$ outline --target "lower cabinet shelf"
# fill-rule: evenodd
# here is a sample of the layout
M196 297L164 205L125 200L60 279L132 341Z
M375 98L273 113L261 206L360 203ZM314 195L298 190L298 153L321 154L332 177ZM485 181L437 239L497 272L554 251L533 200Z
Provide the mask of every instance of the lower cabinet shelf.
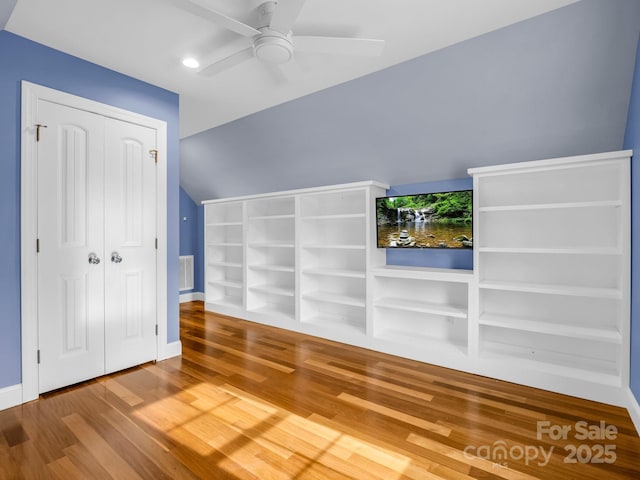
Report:
M591 327L580 325L573 325L523 318L491 314L482 314L479 319L479 325L491 326L527 332L541 333L572 338L577 338L607 343L618 344L622 344L622 333L616 328Z
M325 314L321 314L302 320L302 323L309 324L326 329L333 333L353 335L354 334L361 335L365 335L365 327L364 318L360 319L352 316L344 316Z
M376 332L375 337L380 340L396 343L396 344L411 347L417 347L423 350L427 354L432 355L436 353L448 356L453 355L463 360L468 354L466 336L459 338L435 338L426 334L411 332L407 330L398 330L390 328Z
M206 301L207 304L214 306L228 307L237 308L242 308L243 306L242 298L238 296L217 296L212 298L208 298Z
M287 318L294 319L295 315L295 309L293 305L282 304L278 303L273 303L269 304L262 304L261 306L254 308L248 308L248 310L254 313Z
M539 371L555 377L564 377L613 386L620 386L621 382L619 369L615 361L599 360L577 355L570 355L565 353L540 349L527 348L523 346L497 342L482 342L480 349L480 360L487 360L493 359L508 363L510 369L524 371L530 370Z
M365 306L365 300L362 298L334 293L321 291L314 291L302 295L302 300L311 300L317 302L335 304L364 308Z

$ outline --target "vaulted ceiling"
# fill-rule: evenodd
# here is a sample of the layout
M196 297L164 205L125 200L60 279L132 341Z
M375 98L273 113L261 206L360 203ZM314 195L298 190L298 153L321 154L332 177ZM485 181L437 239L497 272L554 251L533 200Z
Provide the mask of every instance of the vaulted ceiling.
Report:
M184 67L181 62L184 57L193 56L205 63L216 61L251 45L251 40L223 27L202 9L184 0L4 0L0 9L0 28L4 22L8 31L70 54L178 93L181 101L180 136L185 137L247 115L370 73L575 2L568 0L306 0L293 27L294 33L385 40L382 54L374 57L295 52L294 61L281 67L270 67L256 58L212 76L205 76ZM257 9L265 0L193 0L199 4L251 25L255 25Z
M568 6L445 48L357 79L254 114L181 140L181 186L196 200L291 189L371 179L398 185L467 178L467 168L472 167L619 150L623 145L640 25L640 2L636 0L583 0Z

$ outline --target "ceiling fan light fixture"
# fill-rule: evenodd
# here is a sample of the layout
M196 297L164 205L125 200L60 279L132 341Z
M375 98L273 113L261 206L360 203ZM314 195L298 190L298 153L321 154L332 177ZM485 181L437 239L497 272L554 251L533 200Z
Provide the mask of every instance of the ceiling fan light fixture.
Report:
M195 69L199 68L200 64L197 59L196 59L192 57L187 57L189 58L185 58L182 60L182 64L186 67L191 69Z
M254 43L254 53L257 58L266 62L276 64L284 64L291 60L293 56L293 45L289 40L280 36L261 36L256 39Z

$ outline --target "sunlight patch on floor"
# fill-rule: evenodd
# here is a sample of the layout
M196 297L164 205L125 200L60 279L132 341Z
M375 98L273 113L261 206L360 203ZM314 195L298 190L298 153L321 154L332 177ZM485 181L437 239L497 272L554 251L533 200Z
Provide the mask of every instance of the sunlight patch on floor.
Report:
M179 394L182 398L194 398L188 403L174 395L139 408L134 415L149 425L164 432L175 441L187 446L201 456L221 455L216 466L229 471L237 471L239 466L262 478L271 478L286 465L289 474L300 475L305 471L321 468L325 471L334 471L349 475L348 471L370 478L390 480L401 478L411 464L411 459L396 452L362 440L330 427L306 418L288 413L241 390L228 384L218 386L202 383L186 389Z

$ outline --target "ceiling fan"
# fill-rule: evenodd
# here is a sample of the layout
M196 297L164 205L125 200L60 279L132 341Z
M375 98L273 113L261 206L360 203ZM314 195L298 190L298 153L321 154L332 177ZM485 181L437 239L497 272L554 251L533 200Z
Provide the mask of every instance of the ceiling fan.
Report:
M180 7L202 17L207 18L218 25L252 40L252 45L233 53L227 57L199 67L198 73L205 75L213 75L246 61L255 58L272 65L281 65L293 60L294 51L320 53L367 56L377 56L381 54L384 44L383 40L326 36L294 35L291 30L303 7L306 0L270 0L263 3L257 8L258 20L256 27L248 25L211 8L205 0L178 0Z

